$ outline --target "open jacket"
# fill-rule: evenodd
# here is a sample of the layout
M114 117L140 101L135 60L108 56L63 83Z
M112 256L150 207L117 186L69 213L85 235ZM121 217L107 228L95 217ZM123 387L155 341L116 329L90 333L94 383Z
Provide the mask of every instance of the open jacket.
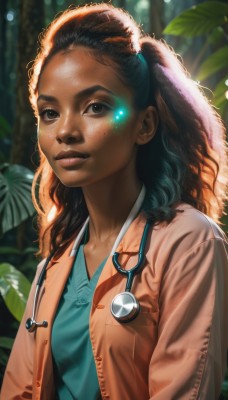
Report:
M143 269L134 279L132 291L140 303L140 312L135 320L122 324L116 321L110 313L110 304L115 295L125 290L126 278L115 270L110 256L107 261L96 286L90 317L90 337L101 391L102 399L119 400L197 400L218 400L226 366L226 350L228 346L228 272L225 237L217 225L203 214L188 205L181 205L176 217L170 224L163 223L151 229L145 251L146 259ZM32 399L55 400L55 389L51 348L51 329L60 298L74 262L74 257L70 255L73 243L61 257L53 260L49 263L45 281L40 291L36 321L48 320L48 328L40 327L34 334L25 330L25 321L32 313L35 285L43 263L39 266L32 287L25 313L16 338L6 370L0 400ZM117 250L120 254L121 265L128 269L137 264L139 247L146 220L141 213L132 223Z

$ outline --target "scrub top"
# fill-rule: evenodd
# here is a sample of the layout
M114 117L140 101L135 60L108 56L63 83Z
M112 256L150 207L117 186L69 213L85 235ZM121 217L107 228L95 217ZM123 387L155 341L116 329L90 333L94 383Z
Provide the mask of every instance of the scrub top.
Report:
M55 378L57 397L60 400L83 400L87 399L94 400L101 398L99 384L92 349L89 332L89 322L90 312L93 296L97 282L104 266L106 258L100 265L89 281L84 255L83 246L80 244L72 270L60 301L53 325L52 332L52 350L55 372Z

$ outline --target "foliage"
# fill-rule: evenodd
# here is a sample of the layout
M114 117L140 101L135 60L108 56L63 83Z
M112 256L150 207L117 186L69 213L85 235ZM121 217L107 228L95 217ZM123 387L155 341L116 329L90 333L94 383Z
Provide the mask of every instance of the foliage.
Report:
M10 165L6 163L0 166L0 236L20 225L22 221L34 214L34 210L31 198L31 186L33 177L33 173L25 167L18 165ZM9 263L4 261L0 265L0 293L6 307L16 320L20 321L23 315L30 287L30 283L23 273ZM0 374L2 375L5 366L8 359L9 351L13 342L13 338L0 336ZM30 260L29 256L34 252L34 248L27 249L22 253L17 247L11 246L0 246L0 256L6 259L8 254L12 258L14 255L18 261L22 259L22 255L27 257ZM12 335L12 325L10 331Z
M13 340L14 339L2 336L0 338L0 361L1 359L0 366L0 373L2 374L3 371L8 359L9 353L12 347L13 343Z
M224 396L224 400L228 399L228 369L226 375L226 376L222 386L222 392L225 397Z
M6 364L8 359L8 355L7 353L11 350L13 343L14 339L2 336L0 338L0 356L1 364L5 365ZM5 350L9 351L7 352L3 351Z
M8 262L0 263L0 304L1 309L0 322L1 331L0 342L0 381L1 381L8 358L14 339L15 334L18 328L18 320L20 323L24 311L31 284L24 274ZM27 248L23 251L21 251L15 247L0 246L0 257L6 259L13 259L20 269L25 271L31 278L34 273L36 262L35 257L32 255L38 250L35 248ZM4 304L6 308L2 308Z
M7 154L8 154L11 143L11 128L6 119L1 115L0 116L0 163L2 163L6 162L7 158Z
M22 319L29 292L31 286L27 278L18 270L13 266L7 263L0 263L0 292L8 309L19 322Z
M220 75L220 79L215 88L213 88L214 96L213 102L223 117L228 113L227 95L228 89L227 85L228 79L227 73L228 67L228 50L227 39L228 17L228 5L220 1L206 1L185 11L171 21L162 33L172 35L179 35L189 37L204 35L205 37L205 45L198 57L198 72L195 79L204 80L218 72ZM211 48L215 48L212 53L201 63L201 60L207 50L210 50Z
M202 80L213 74L218 71L225 69L228 65L228 47L227 45L217 50L212 54L201 64L199 73L198 74L198 78Z
M31 284L22 272L9 263L5 262L0 263L0 305L1 309L0 324L1 329L0 344L0 381L1 381L8 358L14 339L15 334L18 328L18 321L20 321L24 312L27 299ZM14 258L18 265L20 265L20 269L24 269L32 274L36 263L34 256L32 260L31 256L37 249L29 248L22 252L18 248L3 246L5 247L0 247L0 256L3 256L5 259L10 258ZM29 264L26 269L26 262ZM27 272L26 275L30 275ZM3 334L8 336L2 336Z
M166 27L164 31L165 34L178 35L190 37L210 33L213 29L223 25L223 24L227 23L227 19L228 5L219 1L206 1L183 12L178 16L171 21Z
M23 221L34 214L34 210L31 198L31 186L33 178L33 173L28 169L22 166L16 165L3 164L0 168L0 234L3 234L12 228L17 226Z
M11 135L11 130L9 125L5 118L2 116L0 116L0 139L6 138L7 137Z
M207 35L204 48L198 59L198 72L195 78L203 81L209 77L213 77L215 73L220 73L220 79L215 88L214 89L214 104L218 109L221 115L224 116L228 109L227 102L228 84L227 86L228 78L227 72L228 68L228 46L226 42L221 48L221 35L217 32L224 32L224 37L227 38L226 30L228 27L228 5L219 1L206 1L185 11L171 21L165 29L164 34L178 35L182 36L191 37L201 35ZM222 388L223 400L228 399L228 369L226 375ZM202 63L201 60L205 53L205 49L209 48L212 44L216 48Z

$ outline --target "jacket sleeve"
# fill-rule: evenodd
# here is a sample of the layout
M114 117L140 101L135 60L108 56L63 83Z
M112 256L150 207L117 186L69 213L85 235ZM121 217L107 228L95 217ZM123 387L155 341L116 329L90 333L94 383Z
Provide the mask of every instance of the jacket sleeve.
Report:
M32 390L33 368L33 355L34 333L30 333L26 330L25 325L27 318L31 317L32 313L32 309L36 285L37 279L44 263L43 260L38 266L36 275L32 284L25 312L18 330L5 372L1 391L0 400L32 399Z
M228 324L227 320L228 310L228 273L227 256L225 248L225 240L214 238L197 245L183 255L173 267L166 270L161 283L159 302L160 315L158 331L158 341L150 362L149 387L151 400L218 400L226 367L226 351L228 347Z

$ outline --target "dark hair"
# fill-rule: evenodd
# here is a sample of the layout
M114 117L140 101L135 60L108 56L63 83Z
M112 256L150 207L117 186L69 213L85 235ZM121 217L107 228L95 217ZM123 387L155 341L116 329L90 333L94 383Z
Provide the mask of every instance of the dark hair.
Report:
M52 22L41 37L40 50L32 68L30 78L30 101L36 113L37 86L44 67L55 54L72 46L86 46L103 63L114 63L121 79L133 92L135 109L143 109L149 105L155 105L159 118L159 125L154 139L147 144L138 148L137 161L137 170L139 177L147 189L144 210L153 222L170 221L176 214L176 206L181 202L187 203L217 220L222 215L225 196L225 167L226 153L224 135L224 127L219 116L203 94L198 84L191 80L179 59L164 41L157 40L146 35L141 31L131 16L124 11L109 4L98 4L69 9ZM40 227L40 248L43 255L62 242L61 251L68 245L76 231L84 221L88 213L81 188L66 188L55 175L40 148L40 165L36 173L33 188L33 199L39 215ZM55 205L55 217L48 223L48 216Z

